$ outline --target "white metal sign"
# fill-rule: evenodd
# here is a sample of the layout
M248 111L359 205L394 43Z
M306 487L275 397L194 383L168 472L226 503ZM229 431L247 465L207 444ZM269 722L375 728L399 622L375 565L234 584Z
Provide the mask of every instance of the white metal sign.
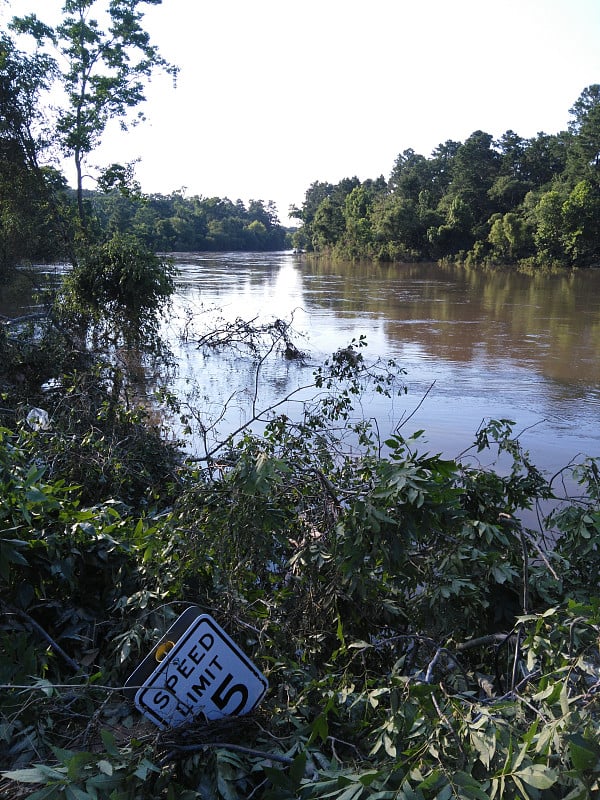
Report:
M268 687L267 680L211 616L203 614L196 618L175 642L168 642L170 649L163 647L160 656L166 653L154 671L145 679L135 695L135 706L160 728L179 725L201 713L209 720L246 714L257 705Z

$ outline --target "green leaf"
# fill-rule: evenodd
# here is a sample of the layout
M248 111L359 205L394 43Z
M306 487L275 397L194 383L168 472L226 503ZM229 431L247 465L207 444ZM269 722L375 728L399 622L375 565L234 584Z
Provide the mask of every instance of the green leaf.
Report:
M36 767L3 772L1 773L3 778L21 783L43 783L46 779L44 772Z
M361 775L359 779L360 783L364 786L369 786L381 775L377 770L372 772L367 772Z
M27 500L33 503L42 503L46 501L47 497L45 494L36 487L34 487L28 490L27 490L25 495Z
M65 787L65 800L96 800L97 795L93 793L93 795L88 792L81 789L74 785L69 785Z
M562 712L564 716L568 715L570 710L569 703L569 699L567 683L565 682L563 685L560 695L560 703Z
M454 792L452 785L447 784L439 791L437 795L435 795L435 800L449 800L453 796Z
M27 800L57 800L63 795L61 786L53 785L55 786L47 786L32 793L27 796Z
M547 789L553 786L558 779L556 771L544 765L538 764L534 764L517 771L513 773L513 777L518 776L522 781L535 788L540 789Z
M573 766L577 771L582 772L590 770L600 771L600 746L594 741L590 741L577 732L569 737L569 753Z
M134 775L142 780L146 780L149 773L154 772L160 772L159 768L147 759L143 758L136 770L135 769Z
M305 773L307 758L304 752L296 756L289 770L289 776L294 786L299 787L302 779Z
M540 615L542 618L546 618L554 615L558 612L558 608L556 607L551 607L545 611Z
M21 554L17 548L7 544L2 544L0 547L0 560L6 563L7 562L23 566L27 566L28 562L25 557Z
M50 779L64 781L66 774L66 770L62 768L58 770L43 764L36 765L36 769L42 773L45 777Z
M537 701L546 700L548 705L552 705L558 701L560 697L563 686L560 682L549 683L547 687L533 695L533 699Z
M530 796L527 792L523 783L517 775L513 772L512 777L516 787L519 793L519 800L530 800Z
M113 766L110 762L105 759L103 759L99 761L98 760L97 765L98 769L103 773L109 776L112 776L114 771Z
M150 545L145 549L142 560L142 563L146 564L150 562L154 555L155 550L153 545Z
M85 769L88 765L96 760L96 758L92 753L84 752L74 753L70 756L69 760L64 762L66 765L68 770L67 775L70 780L78 780L82 778L85 773Z
M362 784L358 783L359 784L353 784L347 787L347 789L341 794L337 796L336 800L357 800L363 792L363 788Z
M338 639L343 647L345 647L345 641L341 617L338 613L338 621L336 634Z
M309 740L309 745L319 737L324 742L327 740L329 733L327 714L321 714L313 721L311 728L311 734Z
M114 757L118 757L120 754L118 749L116 745L116 741L114 735L109 731L105 729L101 729L100 733L102 740L106 753Z
M395 758L397 754L397 750L396 746L388 734L384 732L383 739L384 748L386 752L390 757Z
M459 771L453 775L453 782L468 792L468 796L480 800L489 800L489 796L487 792L483 790L481 783L472 776L464 772Z
M282 769L274 767L265 767L264 771L272 784L276 787L283 789L290 789L290 782L288 776Z
M579 783L579 785L577 786L563 798L560 800L589 800L590 795L587 789L583 784Z

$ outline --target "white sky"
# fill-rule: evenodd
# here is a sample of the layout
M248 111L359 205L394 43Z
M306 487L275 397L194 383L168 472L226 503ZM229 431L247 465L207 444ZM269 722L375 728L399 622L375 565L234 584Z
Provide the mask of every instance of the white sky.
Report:
M274 201L284 224L290 204L301 205L306 189L315 180L335 183L345 177L388 178L397 155L408 147L428 157L438 144L449 139L463 141L478 128L498 137L510 128L523 137L565 130L570 117L568 112L585 87L600 82L600 0L351 0L163 0L162 5L148 8L144 23L164 57L181 68L176 90L168 77L155 77L147 90L146 123L125 134L114 127L92 159L96 164L142 157L136 173L144 191L166 193L185 187L188 194ZM62 0L0 0L2 18L34 10L43 21L54 22Z

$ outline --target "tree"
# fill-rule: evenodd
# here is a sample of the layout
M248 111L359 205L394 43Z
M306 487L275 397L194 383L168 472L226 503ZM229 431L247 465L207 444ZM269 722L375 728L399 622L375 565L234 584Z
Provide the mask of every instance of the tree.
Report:
M462 251L466 251L473 246L475 239L472 231L474 226L473 208L470 196L461 194L453 195L445 195L437 210L445 215L445 223L437 227L433 226L429 228L427 233L430 244L436 252L446 255L457 255Z
M533 212L535 229L534 238L536 246L540 255L547 259L561 261L564 257L563 230L563 208L564 198L558 190L552 190L542 195Z
M575 162L576 175L594 181L595 185L600 185L600 84L594 84L584 90L570 111L573 118L569 124L569 130L574 136L571 153Z
M523 156L528 142L513 131L508 129L495 144L501 154L501 173L515 177L521 177L523 172Z
M305 198L301 209L294 206L290 208L290 216L298 219L305 225L310 225L314 219L319 206L324 199L332 195L335 188L333 184L325 182L314 181L305 192Z
M586 266L596 264L600 253L598 224L600 180L600 83L587 87L570 111L573 117L568 130L551 135L541 132L528 140L509 129L495 142L490 134L477 130L463 143L451 140L439 145L427 159L409 147L397 156L388 183L379 184L365 203L368 181L347 180L334 185L316 182L309 187L302 209L291 209L303 225L293 236L296 246L327 251L335 256L398 259L447 258L479 263L489 257L513 262L533 257L533 262Z
M272 200L265 206L263 200L252 200L249 201L247 213L252 220L260 222L264 225L266 231L279 224L276 207Z
M429 189L431 184L431 163L423 156L417 153L410 147L399 154L395 162L390 178L390 185L395 193L412 200L416 202L421 191Z
M564 230L563 237L566 251L575 265L582 266L597 264L600 260L600 188L587 180L583 180L576 185L563 205L562 210Z
M530 182L524 178L525 170L524 157L528 142L511 130L507 130L495 144L500 153L499 174L488 192L488 196L494 203L498 212L504 212L509 211L518 205L524 198L527 192L532 186Z
M530 244L529 232L523 220L515 212L509 212L503 215L497 214L493 216L488 241L492 246L495 255L508 262L513 262L526 251Z
M4 271L22 258L55 257L62 254L63 237L57 213L58 196L64 187L59 175L53 170L39 167L38 160L46 141L39 106L39 95L47 86L52 73L52 62L42 54L27 55L17 50L13 41L7 34L0 36L0 270Z
M499 172L500 155L492 148L492 136L478 129L458 148L453 164L453 178L447 194L452 197L460 197L462 203L468 206L475 228L487 221L493 210L488 194Z
M522 160L522 179L529 181L533 187L542 188L564 172L567 161L567 155L571 140L571 136L565 132L554 135L550 135L540 131L535 138L529 139Z
M105 0L65 0L62 22L54 29L43 23L33 14L13 20L12 27L19 32L31 34L39 44L55 49L66 58L67 67L59 76L66 93L66 106L59 111L57 122L57 132L63 152L74 159L77 185L77 201L80 220L85 221L83 194L84 162L100 141L110 119L119 119L123 130L144 118L140 111L133 120L129 119L130 112L145 100L144 84L156 69L162 69L175 78L178 70L162 58L142 25L143 12L139 9L145 5L160 5L163 0L110 0L108 8ZM97 20L91 16L92 9L106 11L110 20L106 31L102 30Z
M440 144L433 150L431 160L432 179L431 183L432 201L439 201L448 189L453 177L454 161L456 154L461 146L460 142L452 140L446 140L446 142Z
M326 197L319 205L317 209L311 226L312 232L312 243L316 250L320 250L335 245L342 235L345 229L345 223L342 205L335 201L334 197Z
M427 257L429 253L429 243L427 239L427 229L432 226L437 227L442 220L425 203L427 194L424 190L420 195L418 203L405 197L393 195L381 198L374 206L372 214L374 234L374 238L384 246L380 256L406 259L418 257Z

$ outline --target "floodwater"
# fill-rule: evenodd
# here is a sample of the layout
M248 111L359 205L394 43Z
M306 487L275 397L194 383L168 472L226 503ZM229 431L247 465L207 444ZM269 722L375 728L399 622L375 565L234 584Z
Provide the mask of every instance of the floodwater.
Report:
M188 399L205 433L205 442L190 440L190 449L200 452L243 424L256 412L311 381L313 369L333 352L364 335L367 343L365 359L393 358L403 370L407 393L391 400L369 395L359 411L376 420L382 440L398 428L404 437L424 429L424 449L454 458L470 446L483 420L509 418L537 466L550 475L581 454L600 457L600 271L528 276L511 272L483 272L430 264L374 265L315 262L287 252L267 254L172 254L180 271L177 292L165 331L177 355L178 371L170 383L175 393ZM292 323L296 344L306 355L304 362L273 355L260 363L245 350L198 348L197 341L208 330L238 318L263 323L279 318ZM293 415L293 404L286 404L286 414Z
M470 447L481 424L490 419L510 419L535 464L549 476L580 455L600 456L600 269L553 275L523 275L508 271L486 272L427 264L375 265L314 262L288 252L280 253L171 254L179 270L177 291L162 330L176 355L176 368L170 372L168 387L189 406L192 434L186 436L187 449L200 457L260 412L313 380L313 370L335 351L362 336L366 337L365 360L395 359L408 393L389 399L367 394L356 413L375 420L382 441L397 429L405 438L418 430L425 430L419 448L454 458ZM280 319L291 323L295 345L305 353L304 360L289 360L275 353L261 360L244 347L202 348L197 343L204 334L239 318L258 325ZM13 288L0 287L0 314L11 316L36 310L31 287L43 278L54 284L67 268L37 268ZM292 417L298 413L298 401L315 395L307 388L277 409ZM184 430L173 420L174 436Z

